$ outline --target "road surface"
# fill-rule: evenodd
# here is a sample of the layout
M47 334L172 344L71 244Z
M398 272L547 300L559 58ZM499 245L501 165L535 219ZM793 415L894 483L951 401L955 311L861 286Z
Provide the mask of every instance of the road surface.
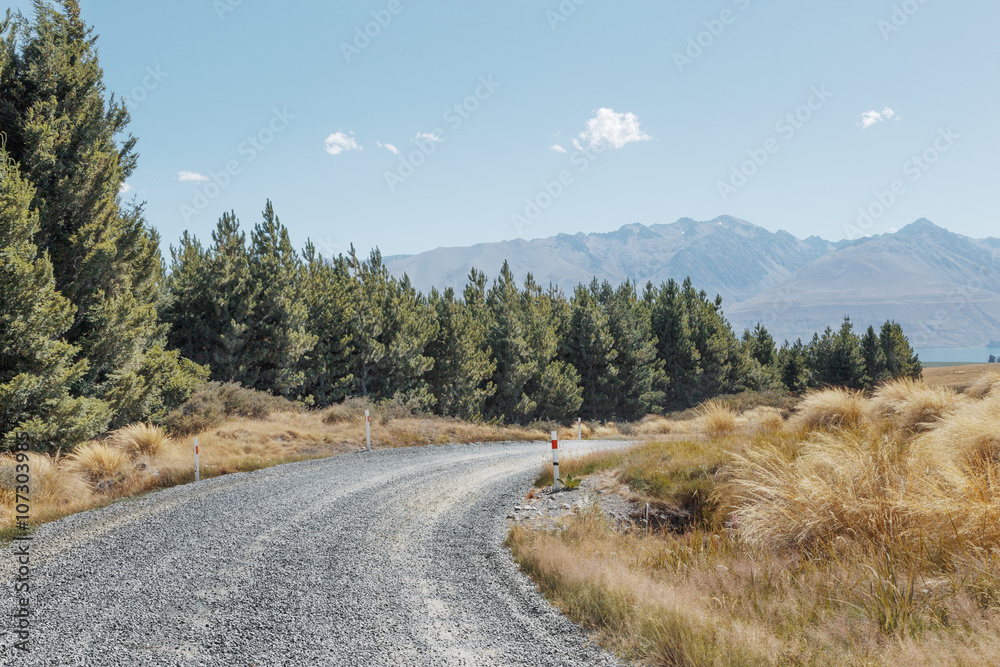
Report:
M16 543L3 549L0 577L5 583L0 602L5 617L0 664L47 665L407 665L621 665L590 642L582 631L549 606L503 548L507 513L524 495L550 451L547 442L410 448L351 454L212 479L151 494L41 527L30 543L30 654L12 648L14 626ZM564 457L576 447L617 447L624 443L561 443Z

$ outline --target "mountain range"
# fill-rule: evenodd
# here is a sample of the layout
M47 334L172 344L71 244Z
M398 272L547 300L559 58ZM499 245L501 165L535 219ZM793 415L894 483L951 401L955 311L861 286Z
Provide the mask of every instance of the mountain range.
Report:
M386 265L395 276L407 274L418 289L453 287L461 291L473 266L494 278L505 260L519 281L530 272L541 285L556 284L569 292L576 284L596 278L618 284L628 279L640 285L690 277L696 287L723 298L723 311L738 332L761 321L778 341L810 338L815 331L837 326L846 314L862 329L892 319L900 323L916 347L930 348L977 347L1000 338L1000 238L976 239L953 233L923 218L893 233L833 243L814 236L802 240L784 231L773 232L737 218L722 216L710 221L679 220L671 224L628 224L611 233L566 234L540 239L486 243L464 248L440 248L416 255L386 257Z

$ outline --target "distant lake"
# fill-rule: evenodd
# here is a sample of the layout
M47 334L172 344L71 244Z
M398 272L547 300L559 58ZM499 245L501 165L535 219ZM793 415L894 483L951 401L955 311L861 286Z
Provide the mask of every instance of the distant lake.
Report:
M957 362L986 363L991 354L1000 358L1000 347L980 347L978 348L946 349L918 349L916 350L922 362Z

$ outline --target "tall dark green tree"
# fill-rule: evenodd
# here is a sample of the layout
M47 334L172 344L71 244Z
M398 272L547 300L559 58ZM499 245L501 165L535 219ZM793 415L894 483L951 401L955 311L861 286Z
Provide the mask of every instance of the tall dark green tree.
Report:
M109 406L102 400L71 396L69 388L80 381L86 372L87 360L75 360L77 348L61 339L73 321L74 307L56 288L52 266L46 254L40 253L34 241L39 225L37 213L30 209L33 190L19 175L17 167L0 147L0 283L3 293L0 303L0 443L9 448L19 439L34 449L67 447L92 437L106 428L111 418Z
M646 414L662 410L665 399L663 388L666 384L662 362L656 357L656 341L652 334L650 310L644 301L639 299L634 284L627 281L614 290L606 282L597 292L604 308L616 355L617 374L614 380L615 416L628 420L640 418Z
M700 355L696 345L684 298L676 281L671 279L657 288L647 288L647 299L650 303L652 332L656 339L658 356L663 363L668 382L665 386L668 406L674 408L685 407L694 403L696 399L698 379L701 370L699 365Z
M249 258L250 277L255 287L256 296L244 347L248 382L254 388L293 398L299 395L305 383L305 376L300 365L304 355L312 349L317 339L306 330L307 310L299 284L301 272L300 258L292 246L287 231L275 213L271 202L267 201L261 220L252 231Z
M427 348L427 355L435 361L427 376L430 389L435 398L435 411L440 414L457 416L464 419L477 420L483 417L486 399L495 391L495 387L489 380L497 367L491 359L491 351L486 341L487 325L482 316L484 282L475 282L475 272L466 293L468 301L456 300L453 289L449 288L442 294L433 289L430 298L430 303L435 312L438 325L437 335Z
M883 352L885 355L887 372L892 378L904 377L918 379L922 376L922 366L916 353L912 348L900 325L893 321L888 321L883 324L880 333L880 340Z
M879 336L870 325L861 340L861 346L865 367L865 379L864 384L868 388L878 385L889 377L886 359Z
M562 339L561 358L575 368L579 375L583 399L579 414L586 419L606 419L614 416L617 411L618 398L616 394L618 370L615 343L610 331L608 318L596 295L582 284L577 286L572 301L572 310L567 333Z
M306 332L316 338L316 344L300 361L305 380L302 392L312 397L316 404L324 406L340 400L349 394L355 376L351 373L354 336L351 324L353 317L353 281L347 260L342 256L328 260L318 254L312 242L306 244L303 257L302 291L307 313Z
M800 338L794 343L785 342L777 354L776 364L781 382L790 392L802 393L812 385L812 373L806 348Z

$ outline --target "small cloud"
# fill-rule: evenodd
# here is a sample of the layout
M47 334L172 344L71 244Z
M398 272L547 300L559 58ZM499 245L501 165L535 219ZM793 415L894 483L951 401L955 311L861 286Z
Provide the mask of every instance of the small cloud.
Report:
M882 111L871 110L861 114L861 128L866 129L880 122L888 120L899 120L898 116L894 110L886 106Z
M362 149L354 138L352 132L349 134L342 132L338 132L328 136L325 141L325 151L332 155L337 155L346 151L361 151Z
M569 152L566 149L560 145L556 144L550 145L550 149L556 152L565 154Z
M180 171L178 174L178 179L182 182L205 182L210 180L208 177L196 172L186 171Z
M125 194L133 190L132 186L127 183L128 182L123 182L121 185L119 190L120 194Z
M444 139L435 132L429 133L417 133L413 140L422 139L427 140L435 142L440 142Z
M586 122L587 130L581 133L573 143L576 148L581 149L581 143L587 143L591 148L606 145L619 149L630 143L650 140L653 138L642 131L638 118L634 113L619 113L609 108L602 108L597 111L595 116Z
M387 143L376 142L378 146L387 150L395 155L399 155L400 151L395 145Z

